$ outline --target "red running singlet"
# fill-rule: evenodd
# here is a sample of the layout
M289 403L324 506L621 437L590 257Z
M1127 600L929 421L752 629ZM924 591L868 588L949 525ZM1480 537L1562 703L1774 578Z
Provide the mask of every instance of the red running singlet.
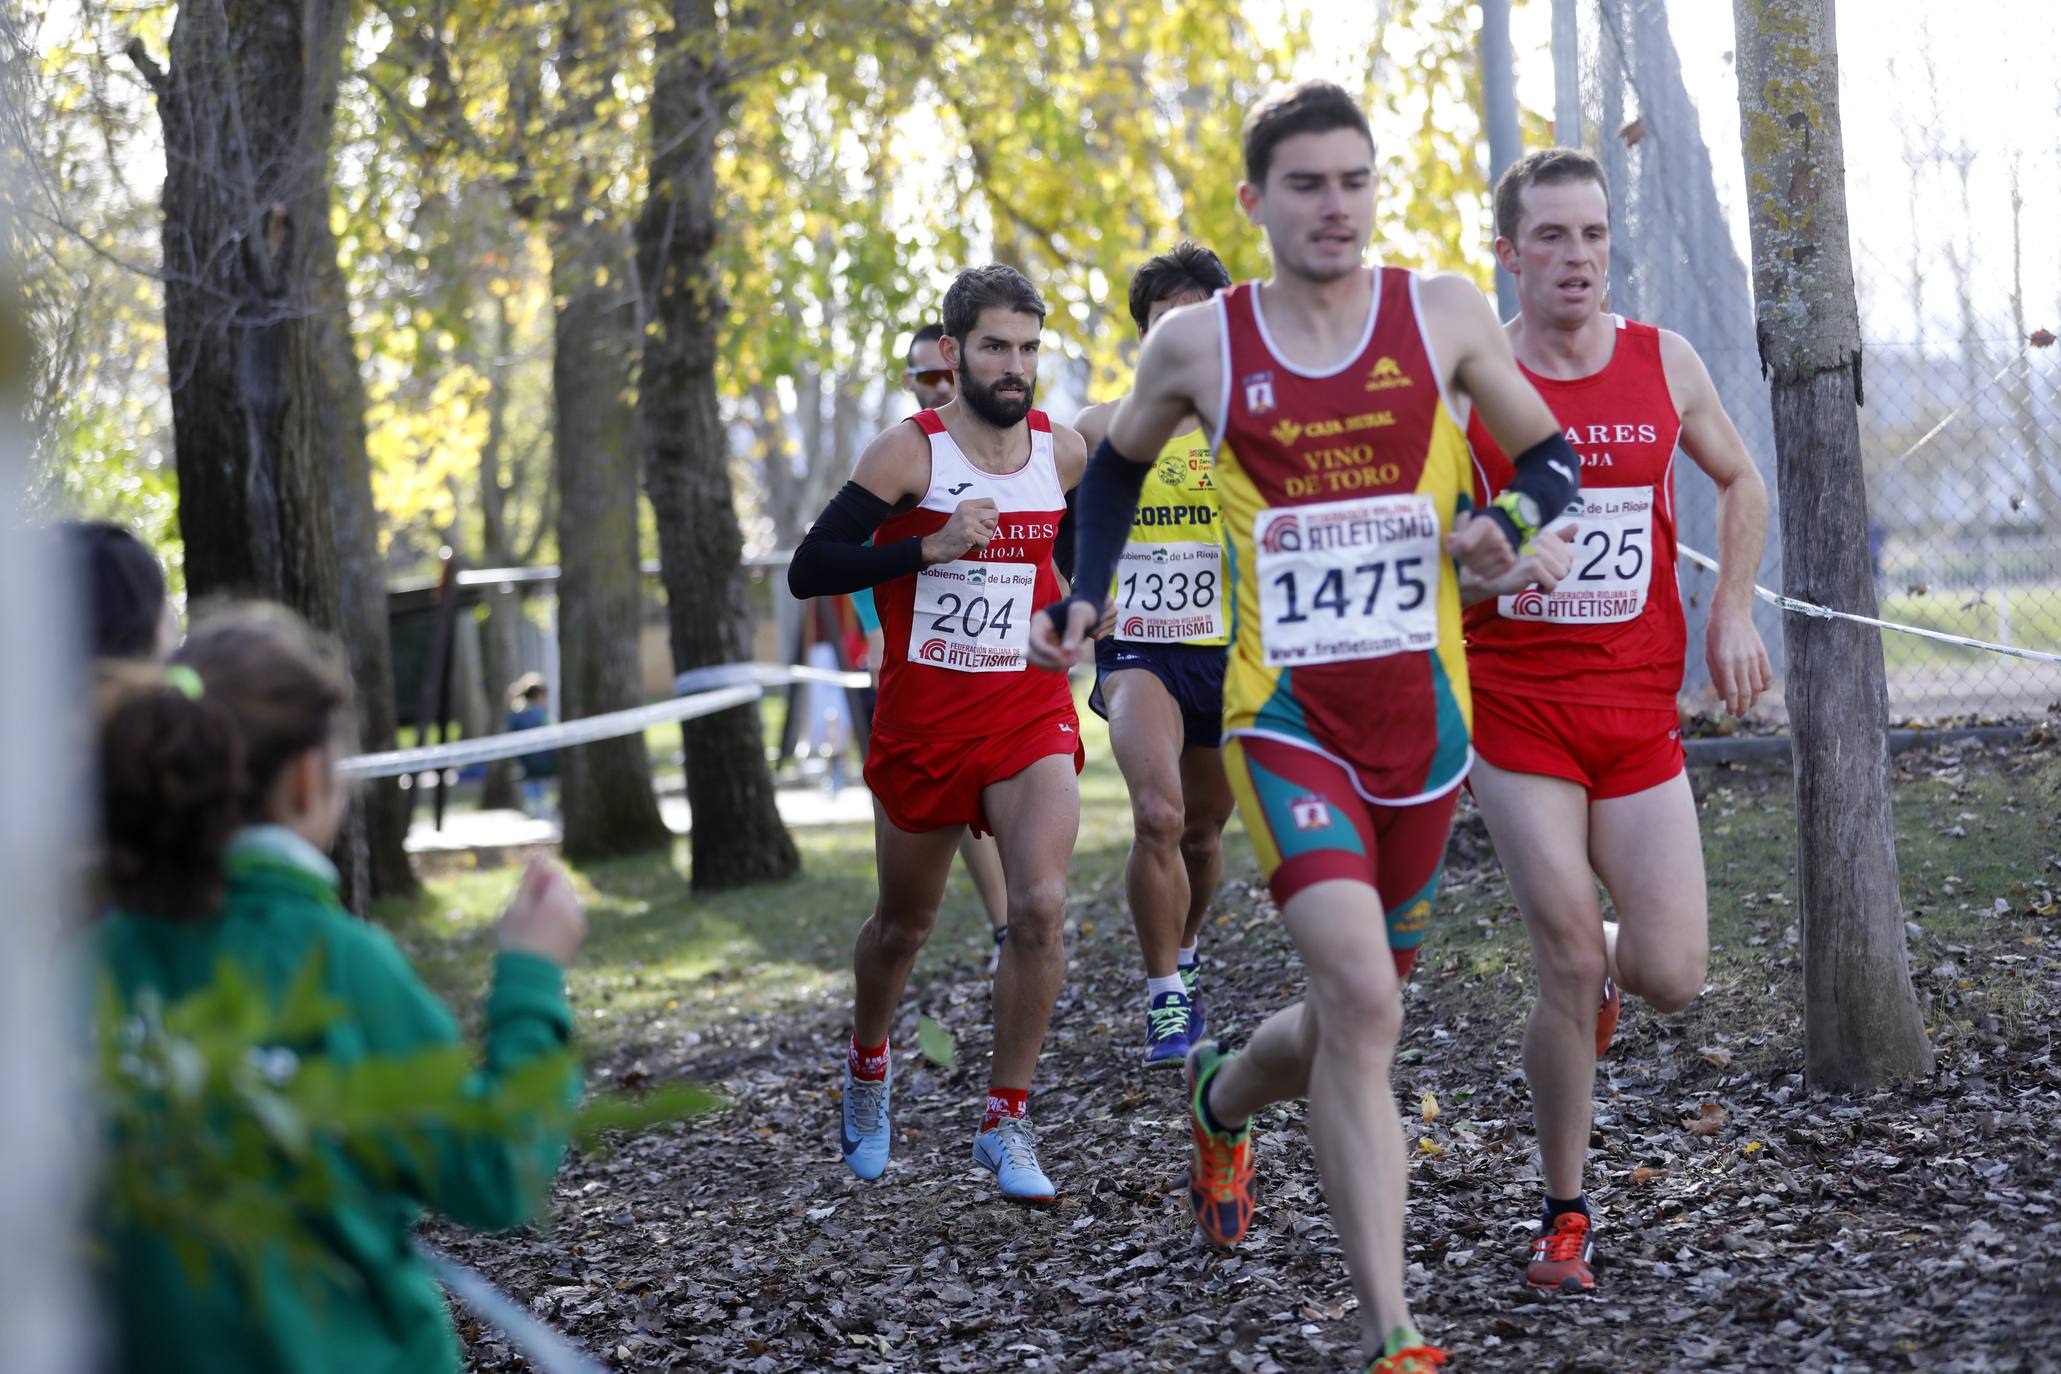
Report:
M1567 381L1524 370L1582 459L1582 505L1571 573L1551 595L1534 588L1469 606L1465 616L1469 674L1483 692L1514 692L1559 701L1674 709L1683 678L1686 628L1677 580L1672 468L1682 426L1663 372L1658 328L1618 317L1612 357L1599 372ZM1474 453L1475 501L1483 506L1510 482L1514 468L1475 415L1470 420L1467 437Z
M965 739L995 735L1073 710L1070 687L1064 674L1029 671L1027 653L1031 618L1060 597L1051 551L1064 507L1049 417L1039 410L1028 412L1029 455L1023 466L1007 474L986 473L968 460L933 410L912 417L930 441L931 463L927 490L917 506L890 516L874 536L881 545L941 530L961 502L986 496L1000 512L997 532L987 547L882 584L874 592L885 643L874 728L908 739Z

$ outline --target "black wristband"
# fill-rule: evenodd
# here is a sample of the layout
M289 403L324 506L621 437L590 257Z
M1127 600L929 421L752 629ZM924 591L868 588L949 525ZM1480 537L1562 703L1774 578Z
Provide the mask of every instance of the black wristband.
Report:
M1149 471L1148 466L1125 457L1105 437L1090 458L1076 490L1074 506L1075 543L1073 593L1100 612L1107 599L1115 571L1134 518L1139 497Z
M1514 476L1484 512L1502 527L1514 550L1523 551L1537 532L1572 506L1579 497L1581 461L1562 433L1556 431L1524 451L1513 462Z
M1058 636L1063 639L1066 631L1071 607L1077 604L1085 604L1096 610L1099 616L1100 609L1095 602L1075 592L1050 604L1045 609L1045 613L1050 619Z
M1055 567L1071 586L1074 579L1076 546L1075 540L1077 488L1066 493L1064 510L1055 532L1053 548L1053 559Z

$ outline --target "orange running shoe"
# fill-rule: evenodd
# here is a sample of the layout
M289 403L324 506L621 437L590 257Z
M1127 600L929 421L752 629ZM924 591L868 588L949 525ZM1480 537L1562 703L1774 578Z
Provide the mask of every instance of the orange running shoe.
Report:
M1614 982L1606 976L1601 1003L1598 1012L1595 1031L1596 1058L1601 1061L1612 1043L1622 1008L1622 997Z
M1591 1291L1596 1286L1589 1262L1594 1252L1591 1219L1581 1212L1562 1212L1535 1238L1525 1276L1526 1283L1534 1288L1570 1293Z
M1367 1366L1365 1374L1427 1374L1450 1359L1448 1351L1422 1344L1401 1349L1395 1353L1378 1358Z
M1189 1196L1196 1223L1206 1239L1220 1247L1232 1247L1243 1237L1253 1216L1251 1138L1250 1121L1235 1132L1220 1132L1209 1126L1201 1105L1208 1083L1228 1057L1213 1040L1196 1046L1187 1057L1187 1075L1190 1098L1192 1150Z

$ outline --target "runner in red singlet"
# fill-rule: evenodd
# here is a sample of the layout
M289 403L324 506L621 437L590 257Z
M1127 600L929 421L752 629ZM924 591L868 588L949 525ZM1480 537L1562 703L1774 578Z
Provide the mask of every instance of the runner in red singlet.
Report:
M989 974L996 972L1007 931L1006 889L998 847L992 835L980 835L969 829L959 842L959 856L988 917L994 943L990 953ZM904 387L911 392L920 407L933 410L945 405L957 395L957 372L945 363L942 351L943 325L932 323L916 330L905 356ZM869 638L869 669L877 673L881 659L873 650L881 643L875 614L875 630ZM868 614L872 614L870 593L866 595Z
M1531 559L1490 585L1462 578L1478 760L1470 781L1531 936L1540 989L1525 1034L1525 1060L1545 1173L1546 1203L1526 1280L1536 1288L1593 1289L1591 1219L1582 1186L1595 1067L1615 1028L1621 988L1666 1013L1684 1008L1702 986L1708 945L1704 875L1695 803L1685 774L1677 708L1687 637L1677 581L1672 466L1678 446L1718 484L1720 573L1705 646L1711 679L1727 708L1742 713L1771 682L1771 666L1751 619L1752 587L1766 530L1766 491L1696 352L1677 335L1602 312L1610 253L1608 189L1599 163L1582 153L1558 148L1530 154L1506 172L1496 191L1497 255L1517 280L1521 313L1506 326L1515 354L1581 456L1583 505L1571 547L1549 536L1535 552L1558 584L1549 590L1527 585L1538 565ZM1511 476L1508 460L1477 419L1470 424L1478 501L1491 500ZM1603 921L1596 879L1608 888L1619 922Z
M1418 1334L1405 1296L1402 1233L1408 1169L1390 1075L1403 1012L1399 983L1429 918L1455 796L1467 768L1469 704L1455 563L1495 579L1576 494L1580 462L1514 361L1488 302L1467 279L1363 265L1373 217L1373 148L1366 120L1347 93L1331 83L1307 83L1264 101L1246 120L1240 206L1267 234L1274 275L1165 315L1144 339L1135 382L1087 467L1076 503L1076 592L1035 627L1031 652L1041 667L1072 663L1107 594L1150 464L1190 414L1209 426L1234 610L1224 691L1225 773L1308 977L1306 999L1270 1017L1234 1055L1209 1042L1190 1053L1191 1199L1200 1229L1217 1244L1235 1243L1253 1215L1251 1116L1268 1103L1304 1096L1327 1203L1351 1273L1374 1374L1427 1374L1447 1358ZM1512 486L1487 510L1473 505L1467 446L1453 407L1463 395L1518 457Z
M841 594L872 586L884 638L884 658L865 776L875 798L879 903L857 940L855 1026L845 1069L840 1141L847 1164L862 1178L878 1178L890 1153L890 1023L914 960L932 930L956 844L967 828L999 838L1010 926L994 983L995 1043L987 1104L972 1150L1012 1202L1050 1203L1055 1193L1037 1158L1027 1116L1028 1090L1063 972L1061 933L1067 871L1078 823L1079 728L1066 680L1026 670L1032 617L1063 594L1051 544L1086 455L1079 435L1032 408L1044 303L1028 279L998 265L961 272L944 298L943 358L958 371L960 397L879 435L795 554L789 585L797 596Z

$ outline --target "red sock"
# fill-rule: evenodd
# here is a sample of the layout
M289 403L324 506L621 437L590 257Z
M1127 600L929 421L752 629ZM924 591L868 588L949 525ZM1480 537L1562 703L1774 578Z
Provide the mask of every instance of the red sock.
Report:
M1028 1089L1023 1090L990 1086L986 1109L980 1130L985 1131L991 1129L1004 1120L1023 1119L1027 1114Z
M872 1081L883 1081L887 1078L889 1062L889 1042L885 1039L877 1046L863 1046L853 1034L848 1051L848 1064L854 1078Z

